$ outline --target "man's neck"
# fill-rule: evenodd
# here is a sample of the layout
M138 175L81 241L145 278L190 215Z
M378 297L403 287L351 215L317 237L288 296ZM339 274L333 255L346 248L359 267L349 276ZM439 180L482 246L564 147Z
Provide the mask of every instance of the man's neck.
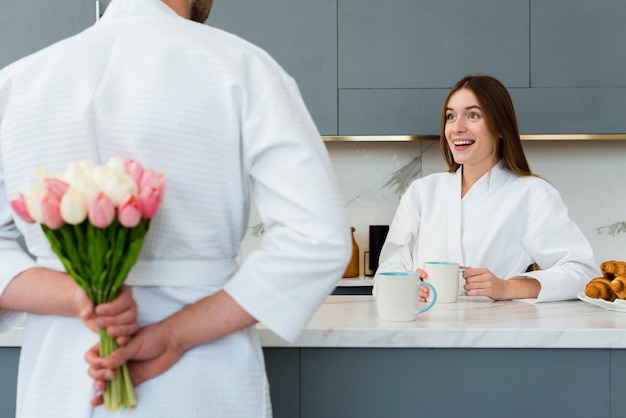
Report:
M190 5L188 0L160 0L164 3L182 17L186 19L190 19Z

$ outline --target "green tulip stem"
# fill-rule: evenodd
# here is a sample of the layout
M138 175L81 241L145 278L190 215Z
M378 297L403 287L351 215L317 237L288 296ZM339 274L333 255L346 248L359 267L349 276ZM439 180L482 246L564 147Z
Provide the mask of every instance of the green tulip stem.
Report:
M150 224L150 219L143 218L135 228L123 227L116 218L107 228L98 228L92 225L88 219L77 225L66 224L55 230L49 228L42 224L42 229L50 244L52 249L59 258L68 273L86 293L95 305L110 302L117 297L130 270L137 260ZM126 363L116 370L115 378L108 382L103 394L106 410L118 410L123 407L128 409L137 406L137 398ZM117 342L107 334L105 329L99 329L100 343L100 357L106 357L118 348Z

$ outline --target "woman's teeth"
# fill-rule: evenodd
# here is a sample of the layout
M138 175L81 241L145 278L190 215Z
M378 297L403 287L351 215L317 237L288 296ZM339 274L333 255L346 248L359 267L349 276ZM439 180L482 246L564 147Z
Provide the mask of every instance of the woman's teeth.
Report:
M469 145L473 144L476 141L470 140L463 140L459 141L454 141L454 145L456 146Z

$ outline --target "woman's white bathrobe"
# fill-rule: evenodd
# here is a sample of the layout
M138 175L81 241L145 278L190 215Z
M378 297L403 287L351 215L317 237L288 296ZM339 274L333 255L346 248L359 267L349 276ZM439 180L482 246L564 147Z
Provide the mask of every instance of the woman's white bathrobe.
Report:
M569 217L567 209L557 190L546 181L537 177L518 177L500 163L486 174L461 198L462 168L453 173L437 173L414 181L402 197L381 253L378 272L398 270L403 271L414 271L428 261L453 261L469 267L487 267L498 277L505 279L522 274L536 279L542 284L537 302L574 299L590 279L601 275L588 241L580 229ZM537 263L542 270L525 273L531 263Z
M141 323L152 323L222 288L257 319L286 340L295 340L312 314L337 283L350 256L349 226L327 151L293 81L265 52L228 33L183 19L158 0L112 0L103 18L88 30L14 63L0 72L0 293L19 272L38 265L61 269L39 227L17 220L7 202L33 182L36 167L60 173L69 164L87 157L104 164L111 157L131 158L167 176L164 202L152 225L139 261L128 279L138 303ZM74 318L28 315L20 361L17 408L19 417L37 418L110 417L270 417L271 413L262 351L254 327L189 351L171 370L137 387L139 406L130 412L109 413L102 407L92 411L89 402L94 392L83 355L98 338ZM240 239L246 234L250 202L251 192L265 229L261 247L239 262ZM15 325L16 312L0 311L0 329L6 330ZM36 262L23 252L15 240L22 233ZM212 327L212 318L206 317L205 326Z

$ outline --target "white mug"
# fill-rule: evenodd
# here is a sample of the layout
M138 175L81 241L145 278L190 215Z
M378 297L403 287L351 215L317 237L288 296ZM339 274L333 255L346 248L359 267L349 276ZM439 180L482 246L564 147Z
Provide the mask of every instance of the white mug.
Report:
M452 262L430 261L432 262L425 262L423 268L427 272L427 277L423 280L433 285L437 290L437 301L440 303L453 303L457 302L457 298L459 291L459 279L460 269L458 263ZM430 295L427 300L431 299Z
M433 306L437 300L437 292L434 287L427 283L421 281L417 273L405 272L382 272L377 274L376 283L376 302L379 319L386 321L414 321L417 314L425 312ZM429 287L432 298L423 309L418 309L419 295L419 287L423 285Z

